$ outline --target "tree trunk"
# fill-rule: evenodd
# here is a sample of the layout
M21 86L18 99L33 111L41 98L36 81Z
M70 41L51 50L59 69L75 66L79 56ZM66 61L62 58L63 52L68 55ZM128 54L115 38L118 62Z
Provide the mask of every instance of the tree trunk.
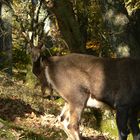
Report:
M106 31L108 36L107 37L108 42L109 40L109 45L116 51L117 57L125 57L129 56L136 57L140 57L140 48L136 39L133 35L131 27L132 28L134 27L130 26L130 24L131 22L126 9L123 1L121 0L120 1L114 0L99 0L100 2L101 7L102 11L103 19Z
M1 52L0 57L1 64L4 64L2 65L1 66L1 70L3 70L10 75L12 75L12 25L11 27L12 21L12 16L10 8L6 5L1 2L0 5L0 11L1 9L0 15L1 13L0 18L1 16L0 21L0 29L1 27L0 36L0 48Z
M80 31L80 27L73 10L73 6L71 2L67 0L68 1L64 0L54 0L54 5L52 9L53 13L54 13L57 19L60 31L64 39L68 45L70 49L71 52L85 52L85 43L84 38L81 32Z

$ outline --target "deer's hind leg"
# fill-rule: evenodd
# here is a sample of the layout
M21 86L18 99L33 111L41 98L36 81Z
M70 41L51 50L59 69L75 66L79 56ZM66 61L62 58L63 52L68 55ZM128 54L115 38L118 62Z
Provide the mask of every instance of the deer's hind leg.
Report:
M65 123L65 118L67 123L65 126L65 129L68 136L68 139L73 140L81 140L81 136L79 130L79 126L82 112L85 106L89 95L85 93L84 94L79 92L80 93L75 93L72 95L77 95L73 97L68 100L67 99L68 103L67 107L64 117L65 115L64 121Z

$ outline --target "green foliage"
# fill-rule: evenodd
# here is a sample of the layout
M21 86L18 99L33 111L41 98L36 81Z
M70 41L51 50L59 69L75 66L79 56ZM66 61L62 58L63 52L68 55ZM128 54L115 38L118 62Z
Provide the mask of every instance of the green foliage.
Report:
M13 18L13 60L14 68L19 71L25 71L30 63L31 65L31 61L29 55L30 54L27 54L29 48L35 46L37 46L42 43L46 46L47 50L45 53L50 56L51 55L61 54L65 52L63 45L64 46L65 46L62 40L57 36L56 37L57 33L54 31L52 31L54 35L56 38L51 37L46 34L44 30L44 26L45 22L48 22L46 20L49 16L44 4L43 1L38 1L37 5L33 6L32 3L27 0L26 0L23 2L22 0L16 1L18 0L14 0L13 3L13 11L14 9Z
M65 54L69 52L69 48L68 47L61 37L58 37L59 32L57 22L56 23L57 20L52 13L47 11L46 3L43 0L41 4L39 0L35 8L30 1L26 0L22 1L23 0L13 0L13 6L12 4L13 12L13 20L12 24L13 28L12 32L13 34L13 65L18 71L20 70L24 70L26 69L26 65L31 64L30 59L28 54L26 54L29 43L29 40L33 43L33 42L37 42L37 44L39 40L43 41L44 45L46 42L45 33L43 32L45 19L49 16L52 21L54 28L53 26L53 40L55 40L53 46L50 50L50 54L53 55L60 55ZM74 2L73 3L73 7L75 16L78 21L79 25L80 28L82 33L87 31L87 35L85 32L83 37L87 37L86 44L87 52L98 56L103 56L116 57L114 50L109 46L109 39L108 41L109 36L110 36L108 32L107 33L103 24L101 5L100 5L99 1L95 0L78 0ZM140 8L140 4L139 0L124 0L124 3L126 7L128 12L132 13L132 11L136 11L135 10ZM7 32L7 25L5 24L4 23L2 27L1 25L1 30L6 30ZM33 40L29 39L29 34L32 32L33 36ZM6 62L0 64L0 67L4 67L2 66L9 62L4 61ZM1 52L0 51L0 55L2 56L6 55ZM43 40L40 40L42 36ZM56 29L55 31L54 29L55 27Z
M29 65L30 62L30 58L28 54L27 53L26 49L22 47L18 46L20 47L13 47L13 64L14 68L16 68L18 70L25 70L28 63Z
M44 19L46 19L47 15L47 13L43 13L45 10L44 11L42 6L41 8L41 3L38 3L36 7L33 6L32 3L27 0L24 1L24 2L21 0L13 0L13 66L17 76L19 76L18 72L19 74L20 72L22 76L19 77L21 77L26 81L32 83L31 81L34 79L33 76L32 71L30 54L28 53L28 49L34 45L38 45L38 40L42 37L43 39L42 33L44 36L43 30L44 26ZM26 74L26 79L25 77Z
M104 23L103 20L104 17L101 15L103 15L100 1L94 0L86 0L88 1L83 0L80 0L76 1L76 8L75 12L79 21L80 27L81 25L83 29L84 27L84 26L86 18L88 18L87 31L87 46L86 46L88 50L87 52L98 56L112 57L116 57L117 56L116 52L116 48L110 47L113 45L110 45L111 37L110 31L107 31ZM139 0L124 0L124 3L126 7L126 9L129 15L131 15L131 13L140 8L140 4ZM92 44L89 48L89 43ZM98 41L98 45L96 47L96 45Z
M46 42L46 36L43 32L45 17L46 19L48 15L45 3L42 3L42 5L37 4L35 8L35 10L30 1L29 3L28 0L23 1L19 0L14 0L13 3L14 11L15 9L13 16L13 57L14 67L21 70L26 69L26 65L30 64L30 60L27 54L26 55L27 49L27 45L29 42L29 33L32 32L34 36L33 42L40 40L40 36L45 39L42 40L44 44L48 44L48 42ZM79 27L80 27L82 33L87 31L87 35L85 32L83 36L87 38L86 43L87 52L98 56L103 56L116 57L115 51L110 47L108 37L109 39L110 34L106 31L103 23L101 6L98 0L78 0L74 2L73 3L73 7L75 16L79 23ZM62 55L68 53L69 51L68 47L66 46L64 40L59 37L58 36L59 32L58 29L54 30L54 28L58 28L57 25L56 19L53 14L51 17L52 21L56 24L53 28L52 35L53 33L53 40L55 40L53 43L53 47L50 49L48 49L48 55ZM138 2L140 1L130 0L124 0L126 6L127 8L128 6L131 11L139 8L140 3ZM39 10L38 12L36 11Z
M93 54L98 56L102 56L115 57L114 51L109 45L109 43L107 39L108 34L105 29L104 27L101 7L99 2L95 0L92 0L84 1L78 0L76 4L77 14L79 21L80 26L83 26L80 28L83 28L84 20L86 20L85 18L87 18L87 27L86 26L87 34L87 41L86 45L87 51L88 53ZM85 1L86 3L87 4L85 7Z

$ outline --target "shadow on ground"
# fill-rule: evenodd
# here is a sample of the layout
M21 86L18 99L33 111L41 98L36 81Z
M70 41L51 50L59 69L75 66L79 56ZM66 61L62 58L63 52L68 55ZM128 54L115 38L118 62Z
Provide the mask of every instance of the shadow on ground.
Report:
M108 139L103 136L96 136L94 137L85 137L81 140L106 140Z
M0 118L3 118L1 119L9 121L13 121L17 118L15 117L25 117L26 112L27 113L32 113L33 111L36 115L40 115L43 114L33 109L32 108L29 104L26 104L23 100L19 99L5 98L0 98Z

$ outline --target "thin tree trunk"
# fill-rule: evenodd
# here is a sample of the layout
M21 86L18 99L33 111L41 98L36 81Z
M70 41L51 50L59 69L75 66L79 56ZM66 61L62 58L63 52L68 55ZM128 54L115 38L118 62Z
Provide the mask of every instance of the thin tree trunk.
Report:
M107 1L109 0L99 0L101 5L102 12L104 23L106 29L107 35L108 33L107 40L109 41L109 45L115 50L116 50L117 57L128 57L126 56L140 57L140 48L137 41L133 35L131 31L132 26L130 26L130 20L126 9L123 1L113 0Z

